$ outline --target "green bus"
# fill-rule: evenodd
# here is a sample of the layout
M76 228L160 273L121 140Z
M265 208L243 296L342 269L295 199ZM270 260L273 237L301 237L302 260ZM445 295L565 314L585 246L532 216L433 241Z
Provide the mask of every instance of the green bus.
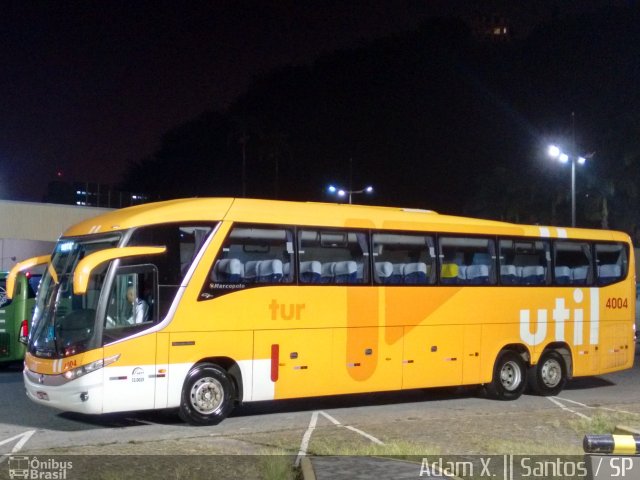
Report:
M12 363L23 360L26 346L20 340L26 341L34 309L36 292L42 275L29 272L21 272L17 274L12 299L7 293L7 272L0 272L0 368L6 367Z

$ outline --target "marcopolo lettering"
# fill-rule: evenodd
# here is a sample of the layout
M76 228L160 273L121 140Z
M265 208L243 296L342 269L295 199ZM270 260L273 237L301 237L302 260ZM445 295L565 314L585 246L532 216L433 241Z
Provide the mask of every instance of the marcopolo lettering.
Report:
M597 288L588 289L590 302L588 313L588 321L585 317L584 294L583 289L575 289L573 293L573 300L577 308L568 308L566 298L556 298L554 308L550 311L546 309L537 309L537 316L535 333L531 331L531 309L520 309L520 336L523 341L532 347L541 344L547 336L549 313L554 322L555 328L555 336L554 341L565 341L565 323L572 321L574 325L573 332L573 344L576 346L585 344L585 325L589 324L589 344L594 345L598 344L599 338L599 292Z

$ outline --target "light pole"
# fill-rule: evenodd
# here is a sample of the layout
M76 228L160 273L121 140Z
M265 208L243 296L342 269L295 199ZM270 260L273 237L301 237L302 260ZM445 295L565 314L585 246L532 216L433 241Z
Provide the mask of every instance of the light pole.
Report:
M344 197L348 195L348 203L352 205L352 195L355 194L369 193L369 194L373 192L373 186L368 186L362 189L358 190L346 190L330 185L327 190L332 194L336 194L340 197Z
M550 145L548 148L548 153L550 157L558 159L562 163L572 162L571 163L571 226L576 227L576 210L575 187L575 167L576 163L582 165L586 162L586 158L581 156L567 154L561 151L560 148L554 145Z

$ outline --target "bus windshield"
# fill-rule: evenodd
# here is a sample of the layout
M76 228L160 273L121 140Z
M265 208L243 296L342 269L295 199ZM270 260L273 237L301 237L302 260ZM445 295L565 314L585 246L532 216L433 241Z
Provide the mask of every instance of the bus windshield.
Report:
M88 255L97 251L118 246L121 238L120 234L61 239L54 250L51 265L45 273L38 293L29 343L29 352L37 357L58 358L76 354L98 346L99 341L95 334L96 309L101 289L105 279L105 273L109 263L102 265L93 272L86 293L81 295L73 294L73 273L79 261Z
M0 272L0 307L2 307L9 304L10 303L10 299L8 297L6 290L6 275L8 275L4 272Z

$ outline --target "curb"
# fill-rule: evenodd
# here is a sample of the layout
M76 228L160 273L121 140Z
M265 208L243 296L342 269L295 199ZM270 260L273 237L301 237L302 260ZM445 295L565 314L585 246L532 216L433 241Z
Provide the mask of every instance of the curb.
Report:
M640 435L640 429L634 428L624 425L616 425L614 432L614 434L619 434L636 435Z
M316 480L315 472L311 460L305 455L301 460L301 466L302 476L304 480Z

